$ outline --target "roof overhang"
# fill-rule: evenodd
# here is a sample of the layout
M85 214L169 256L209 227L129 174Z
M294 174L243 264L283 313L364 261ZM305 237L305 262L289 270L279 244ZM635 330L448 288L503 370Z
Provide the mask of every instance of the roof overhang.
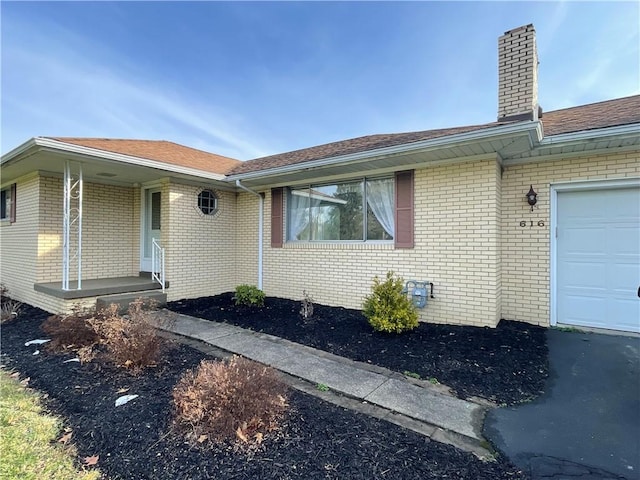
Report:
M254 187L302 183L311 180L349 175L417 168L440 164L464 162L479 158L498 158L530 150L539 144L542 138L542 124L538 121L529 121L497 126L465 133L349 154L229 176L228 181L239 180Z
M616 126L548 136L544 137L541 141L530 150L503 157L503 164L507 165L556 160L560 158L569 158L578 156L597 155L605 153L613 153L633 150L637 150L640 146L640 123Z
M214 183L222 187L228 187L222 175L181 166L72 144L46 138L37 137L31 139L3 156L0 160L3 184L35 171L53 175L63 175L65 162L69 160L81 163L85 180L100 183L123 185L131 185L148 183L169 177L182 181L210 184Z

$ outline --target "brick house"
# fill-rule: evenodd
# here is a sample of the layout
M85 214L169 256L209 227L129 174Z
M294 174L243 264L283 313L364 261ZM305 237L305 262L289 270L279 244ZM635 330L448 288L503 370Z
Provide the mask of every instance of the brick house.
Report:
M640 332L640 95L543 113L538 104L535 32L531 24L509 31L499 38L499 92L497 121L480 125L356 138L242 162L167 142L154 141L35 137L2 157L2 280L14 297L50 311L66 310L75 302L94 303L98 297L160 288L161 276L154 280L141 272L159 272L158 258L164 254L165 295L171 300L223 293L242 283L258 284L269 295L300 299L304 288L319 303L359 308L374 278L392 270L405 278L433 283L434 295L419 312L423 321L494 327L502 317L544 325L564 324Z

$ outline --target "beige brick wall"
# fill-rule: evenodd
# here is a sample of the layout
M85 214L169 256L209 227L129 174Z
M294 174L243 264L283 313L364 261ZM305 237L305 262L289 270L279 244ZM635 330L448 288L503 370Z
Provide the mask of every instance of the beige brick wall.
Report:
M550 184L573 181L617 179L640 176L640 152L632 152L581 158L576 158L506 167L502 181L503 203L502 226L502 314L504 318L530 322L541 325L548 325L550 316ZM538 203L532 212L524 197L532 184L538 195ZM538 220L544 222L544 227L537 227ZM521 221L527 222L524 228L519 225Z
M421 312L421 320L430 322L494 326L500 316L500 186L500 169L496 160L482 161L417 170L415 174L415 249L394 249L392 245L358 244L286 244L284 248L274 249L270 247L270 192L267 192L265 211L265 255L264 290L269 295L300 299L304 288L320 303L360 308L365 295L369 294L374 275L384 276L389 269L407 279L427 280L435 283L435 296ZM247 241L244 248L239 241L238 255L253 255ZM244 228L250 229L253 223L254 232L244 238L255 237L255 221Z
M259 199L254 195L245 192L237 194L237 209L239 213L236 220L235 233L236 251L235 249L236 263L236 274L232 291L237 285L244 284L257 285L258 267L258 235ZM264 248L270 245L270 229L268 236L265 224L265 239ZM265 213L265 218L268 209L270 212L270 199L265 199L264 205Z
M235 248L236 234L236 194L212 188L218 197L219 210L215 216L204 216L197 207L197 195L201 191L200 187L167 182L163 187L162 224L162 240L166 250L166 277L171 286L167 291L169 301L211 295L233 290L236 276Z
M139 273L138 246L139 227L135 224L134 196L135 190L132 188L85 182L83 191L82 238L82 279L90 279L134 275ZM62 234L63 212L63 187L61 178L41 177L41 193L39 198L40 222L40 231L38 237L38 263L37 282L61 281L62 275ZM72 262L69 275L72 280L77 278L77 264Z
M508 31L498 39L498 57L499 74L498 97L498 118L533 112L538 109L538 60L535 35L535 30L531 24Z
M16 181L16 222L11 224L7 222L0 222L0 267L1 281L8 289L9 295L14 299L36 305L37 294L33 289L33 284L36 277L36 266L38 250L38 214L40 179L35 174Z

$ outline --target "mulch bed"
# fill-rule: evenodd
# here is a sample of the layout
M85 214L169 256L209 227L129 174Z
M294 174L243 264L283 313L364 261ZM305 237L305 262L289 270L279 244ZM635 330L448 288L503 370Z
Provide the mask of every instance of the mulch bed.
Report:
M398 335L375 332L359 310L315 305L313 318L304 321L300 316L301 302L268 296L263 307L250 308L234 305L232 292L216 296L170 302L168 308L176 312L214 321L225 322L284 338L354 360L374 364L402 373L406 371L416 373L425 379L434 379L450 387L461 398L476 396L500 404L512 405L533 399L543 393L548 373L548 351L545 329L521 322L501 321L496 329L421 323L414 331Z
M346 479L518 479L527 478L518 469L504 460L486 463L467 453L450 446L429 441L424 437L389 423L338 407L311 396L294 391L290 395L291 408L284 427L279 434L265 437L260 450L250 455L238 453L227 447L217 447L207 450L190 446L172 430L171 390L182 374L197 365L204 356L201 352L176 343L167 351L161 364L135 376L114 367L96 362L87 364L62 363L71 356L51 353L41 346L23 346L29 340L46 337L39 327L48 314L39 309L23 306L19 317L2 325L2 363L5 368L19 372L22 378L29 377L29 386L45 394L46 407L53 413L61 416L73 432L72 440L78 450L79 458L99 455L98 467L108 479ZM118 408L114 403L120 390L128 388L127 394L139 394L138 398ZM36 349L41 349L40 355L32 355Z

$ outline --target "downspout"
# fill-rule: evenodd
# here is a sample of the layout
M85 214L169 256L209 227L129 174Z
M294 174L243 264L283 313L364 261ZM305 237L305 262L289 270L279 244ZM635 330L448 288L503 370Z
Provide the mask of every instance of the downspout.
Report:
M263 289L263 223L264 199L263 195L256 192L241 184L241 180L236 180L236 186L249 193L258 197L259 198L258 239L258 283L257 287L261 290Z

